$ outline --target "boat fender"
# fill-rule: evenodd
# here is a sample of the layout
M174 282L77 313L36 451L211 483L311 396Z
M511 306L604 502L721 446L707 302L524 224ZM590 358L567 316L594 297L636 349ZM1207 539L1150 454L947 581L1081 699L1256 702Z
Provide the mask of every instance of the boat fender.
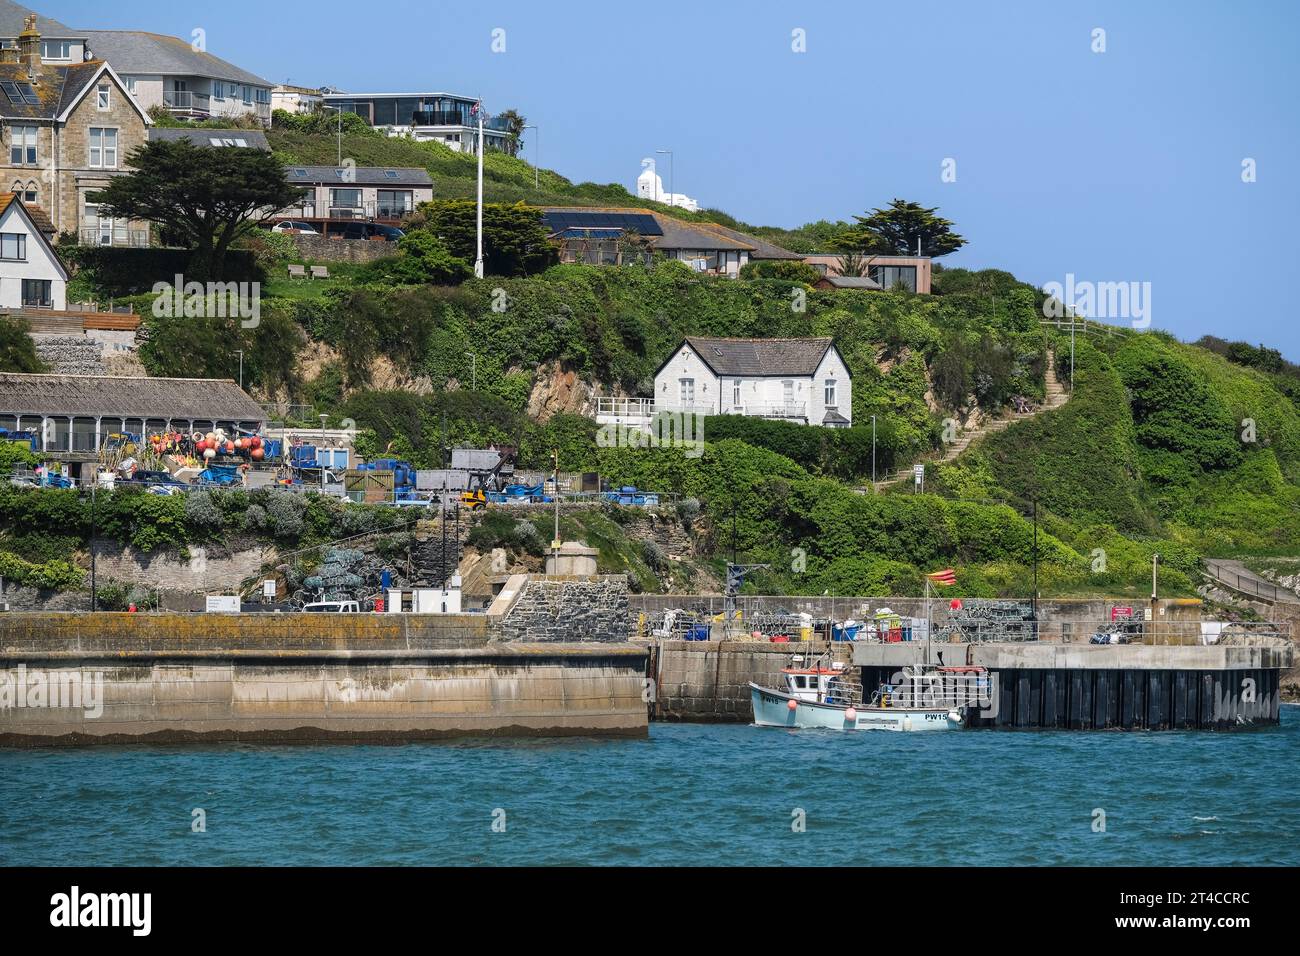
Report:
M957 723L963 723L963 718L959 710L952 710L948 712L948 719Z
M845 712L845 719L851 722L856 722L857 712L855 708L849 707Z
M903 720L903 729L906 731L910 731L912 728L912 720L910 716L905 716Z
M787 706L789 710L793 711L797 709L798 704L796 700L792 699L788 701Z

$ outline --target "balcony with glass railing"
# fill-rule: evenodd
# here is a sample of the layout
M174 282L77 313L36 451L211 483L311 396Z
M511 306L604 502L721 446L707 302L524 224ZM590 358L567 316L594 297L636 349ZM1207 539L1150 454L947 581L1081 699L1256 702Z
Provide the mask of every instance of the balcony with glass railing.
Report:
M97 245L101 246L142 248L150 246L150 235L147 229L132 228L125 226L105 226L86 226L80 229L79 237L81 245Z
M286 208L272 218L285 219L376 220L387 220L398 222L414 211L414 200L400 200L366 201L351 203L305 201Z
M166 108L174 112L207 114L211 112L211 99L210 94L192 91L169 90L163 92L163 101Z

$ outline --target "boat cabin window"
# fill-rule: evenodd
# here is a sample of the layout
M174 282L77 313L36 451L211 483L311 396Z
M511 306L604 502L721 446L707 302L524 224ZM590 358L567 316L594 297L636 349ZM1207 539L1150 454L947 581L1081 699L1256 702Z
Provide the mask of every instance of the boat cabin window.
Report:
M795 678L795 684L796 688L802 689L806 688L806 680L805 676L801 675L797 675Z

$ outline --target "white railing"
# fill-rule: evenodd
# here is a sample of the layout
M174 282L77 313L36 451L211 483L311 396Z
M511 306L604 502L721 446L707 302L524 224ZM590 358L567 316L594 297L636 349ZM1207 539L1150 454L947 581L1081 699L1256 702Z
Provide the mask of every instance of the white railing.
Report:
M170 109L187 112L209 112L211 100L209 94L189 91L170 90L163 93L164 105Z
M655 412L655 400L651 398L598 397L596 412L598 416L621 417L642 417L647 418L653 416Z
M775 404L745 404L740 411L732 410L732 414L742 414L753 417L784 418L806 418L806 403L779 403Z
M150 235L148 230L129 229L123 226L110 227L85 227L80 230L80 241L82 245L87 245L139 247L148 247L150 243Z

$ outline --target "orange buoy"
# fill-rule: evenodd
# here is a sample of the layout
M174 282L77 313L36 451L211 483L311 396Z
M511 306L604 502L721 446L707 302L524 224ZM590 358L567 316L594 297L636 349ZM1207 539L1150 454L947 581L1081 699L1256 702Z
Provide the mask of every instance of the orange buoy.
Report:
M788 701L787 706L789 710L793 711L797 709L798 704L796 700L792 699Z

